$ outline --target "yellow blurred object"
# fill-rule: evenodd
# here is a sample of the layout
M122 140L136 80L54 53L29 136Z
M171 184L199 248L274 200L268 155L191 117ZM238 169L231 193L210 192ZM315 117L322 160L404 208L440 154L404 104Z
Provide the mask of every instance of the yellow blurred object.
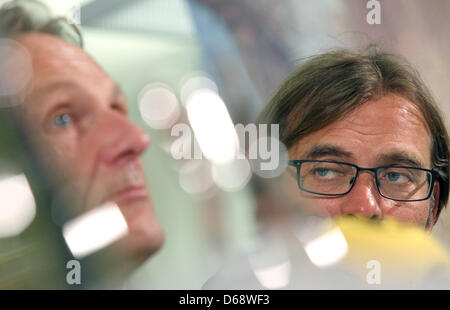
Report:
M418 281L422 280L433 271L439 270L441 276L450 278L450 261L448 253L442 244L429 233L422 228L390 219L379 221L357 218L344 217L337 218L335 222L345 237L348 245L348 253L340 263L341 267L360 276L366 276L372 267L377 265L381 272L381 278L397 281Z

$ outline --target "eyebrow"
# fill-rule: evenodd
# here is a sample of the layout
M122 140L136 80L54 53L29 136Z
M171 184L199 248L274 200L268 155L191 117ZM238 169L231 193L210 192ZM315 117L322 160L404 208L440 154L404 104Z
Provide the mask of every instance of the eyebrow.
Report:
M416 156L407 152L403 151L394 151L386 154L382 154L377 158L377 162L381 162L401 164L418 168L422 168L425 167L424 163Z
M71 81L58 81L56 82L51 84L47 86L40 89L39 90L37 94L38 97L43 95L48 94L54 91L57 91L65 89L71 89L73 90L80 89L80 86L78 84ZM111 93L111 99L114 100L119 97L123 95L123 93L119 85L115 82L113 82L113 89Z
M316 145L305 154L304 157L310 159L316 159L321 157L328 156L342 157L348 159L353 159L354 157L352 153L347 151L346 151L340 147L332 145L326 144L322 145Z
M376 160L378 162L382 162L387 165L392 164L400 164L413 167L420 168L425 167L423 161L413 154L405 151L393 151L388 153L379 155ZM323 145L318 145L309 150L304 156L305 158L310 159L317 159L326 156L332 156L349 159L355 159L352 153L344 150L340 147L332 145L325 144Z

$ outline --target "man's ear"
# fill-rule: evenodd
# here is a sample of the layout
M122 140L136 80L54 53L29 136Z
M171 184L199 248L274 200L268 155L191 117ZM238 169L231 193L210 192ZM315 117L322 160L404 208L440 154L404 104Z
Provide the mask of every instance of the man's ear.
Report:
M430 213L429 221L429 225L428 229L431 233L431 231L435 223L436 218L439 204L440 186L439 182L435 182L432 194L433 196L433 200L432 198L433 203L432 210Z

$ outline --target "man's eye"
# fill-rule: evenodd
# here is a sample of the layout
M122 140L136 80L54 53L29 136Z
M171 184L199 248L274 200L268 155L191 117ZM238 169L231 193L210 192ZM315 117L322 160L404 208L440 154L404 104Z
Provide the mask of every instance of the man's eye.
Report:
M410 181L410 178L407 176L403 174L395 172L390 172L386 174L388 181L393 182L398 182L398 183L402 182L406 182Z
M56 116L53 122L54 126L61 128L65 128L69 126L72 121L71 117L69 114L66 113Z
M323 178L332 178L336 176L337 174L337 172L333 170L326 168L316 168L314 171L315 175L316 175Z
M387 177L389 181L397 181L399 178L401 176L397 173L393 173L391 172L387 174Z

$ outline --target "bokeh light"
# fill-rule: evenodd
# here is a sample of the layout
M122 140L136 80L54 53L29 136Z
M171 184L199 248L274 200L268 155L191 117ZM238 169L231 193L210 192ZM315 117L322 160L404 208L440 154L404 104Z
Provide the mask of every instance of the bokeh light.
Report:
M254 270L255 275L260 283L267 289L279 289L284 287L288 285L290 279L291 265L290 261L287 261L271 266Z
M268 289L280 289L285 287L289 284L291 276L291 270L292 266L287 249L284 243L281 239L270 237L266 235L263 246L255 251L249 253L248 258L250 266L259 283L264 287Z
M340 261L346 255L348 251L348 247L347 242L343 234L340 229L337 227L327 232L315 239L306 244L304 248L309 258L313 264L321 268L325 268L333 265Z
M210 160L218 164L222 164L232 160L236 157L237 152L239 148L239 141L232 120L224 103L217 93L207 89L200 89L191 94L187 101L186 105L189 121L194 132L196 138L204 155Z
M120 239L128 234L128 226L118 206L115 203L109 202L87 212L80 216L66 223L63 227L63 236L72 254L77 258L82 258L95 252L107 246Z
M218 88L216 84L212 79L208 77L206 73L199 71L197 72L191 72L188 76L183 79L184 81L180 89L180 98L183 105L186 105L188 99L191 94L196 91L202 89L208 89L218 94Z
M189 160L184 163L181 167L179 173L179 183L182 189L186 192L190 194L197 194L195 195L206 193L211 190L214 185L211 174L209 165L206 161L202 160Z
M11 96L16 95L23 91L30 82L33 74L33 69L31 57L25 48L15 40L0 38L0 96ZM0 103L0 107L13 104L19 102L18 100L13 102L9 101Z
M143 88L138 97L139 103L139 111L144 121L151 127L155 129L166 129L171 127L178 119L180 115L180 110L177 97L172 90L166 85L159 83L154 84L150 84Z
M0 177L0 238L12 237L18 235L26 229L30 225L34 218L36 213L36 207L34 197L26 177L22 174L18 175Z
M243 188L247 185L251 178L251 170L249 162L245 159L236 159L229 162L222 164L214 164L212 167L212 173L213 179L217 186L222 189L226 191L235 191L239 190Z

